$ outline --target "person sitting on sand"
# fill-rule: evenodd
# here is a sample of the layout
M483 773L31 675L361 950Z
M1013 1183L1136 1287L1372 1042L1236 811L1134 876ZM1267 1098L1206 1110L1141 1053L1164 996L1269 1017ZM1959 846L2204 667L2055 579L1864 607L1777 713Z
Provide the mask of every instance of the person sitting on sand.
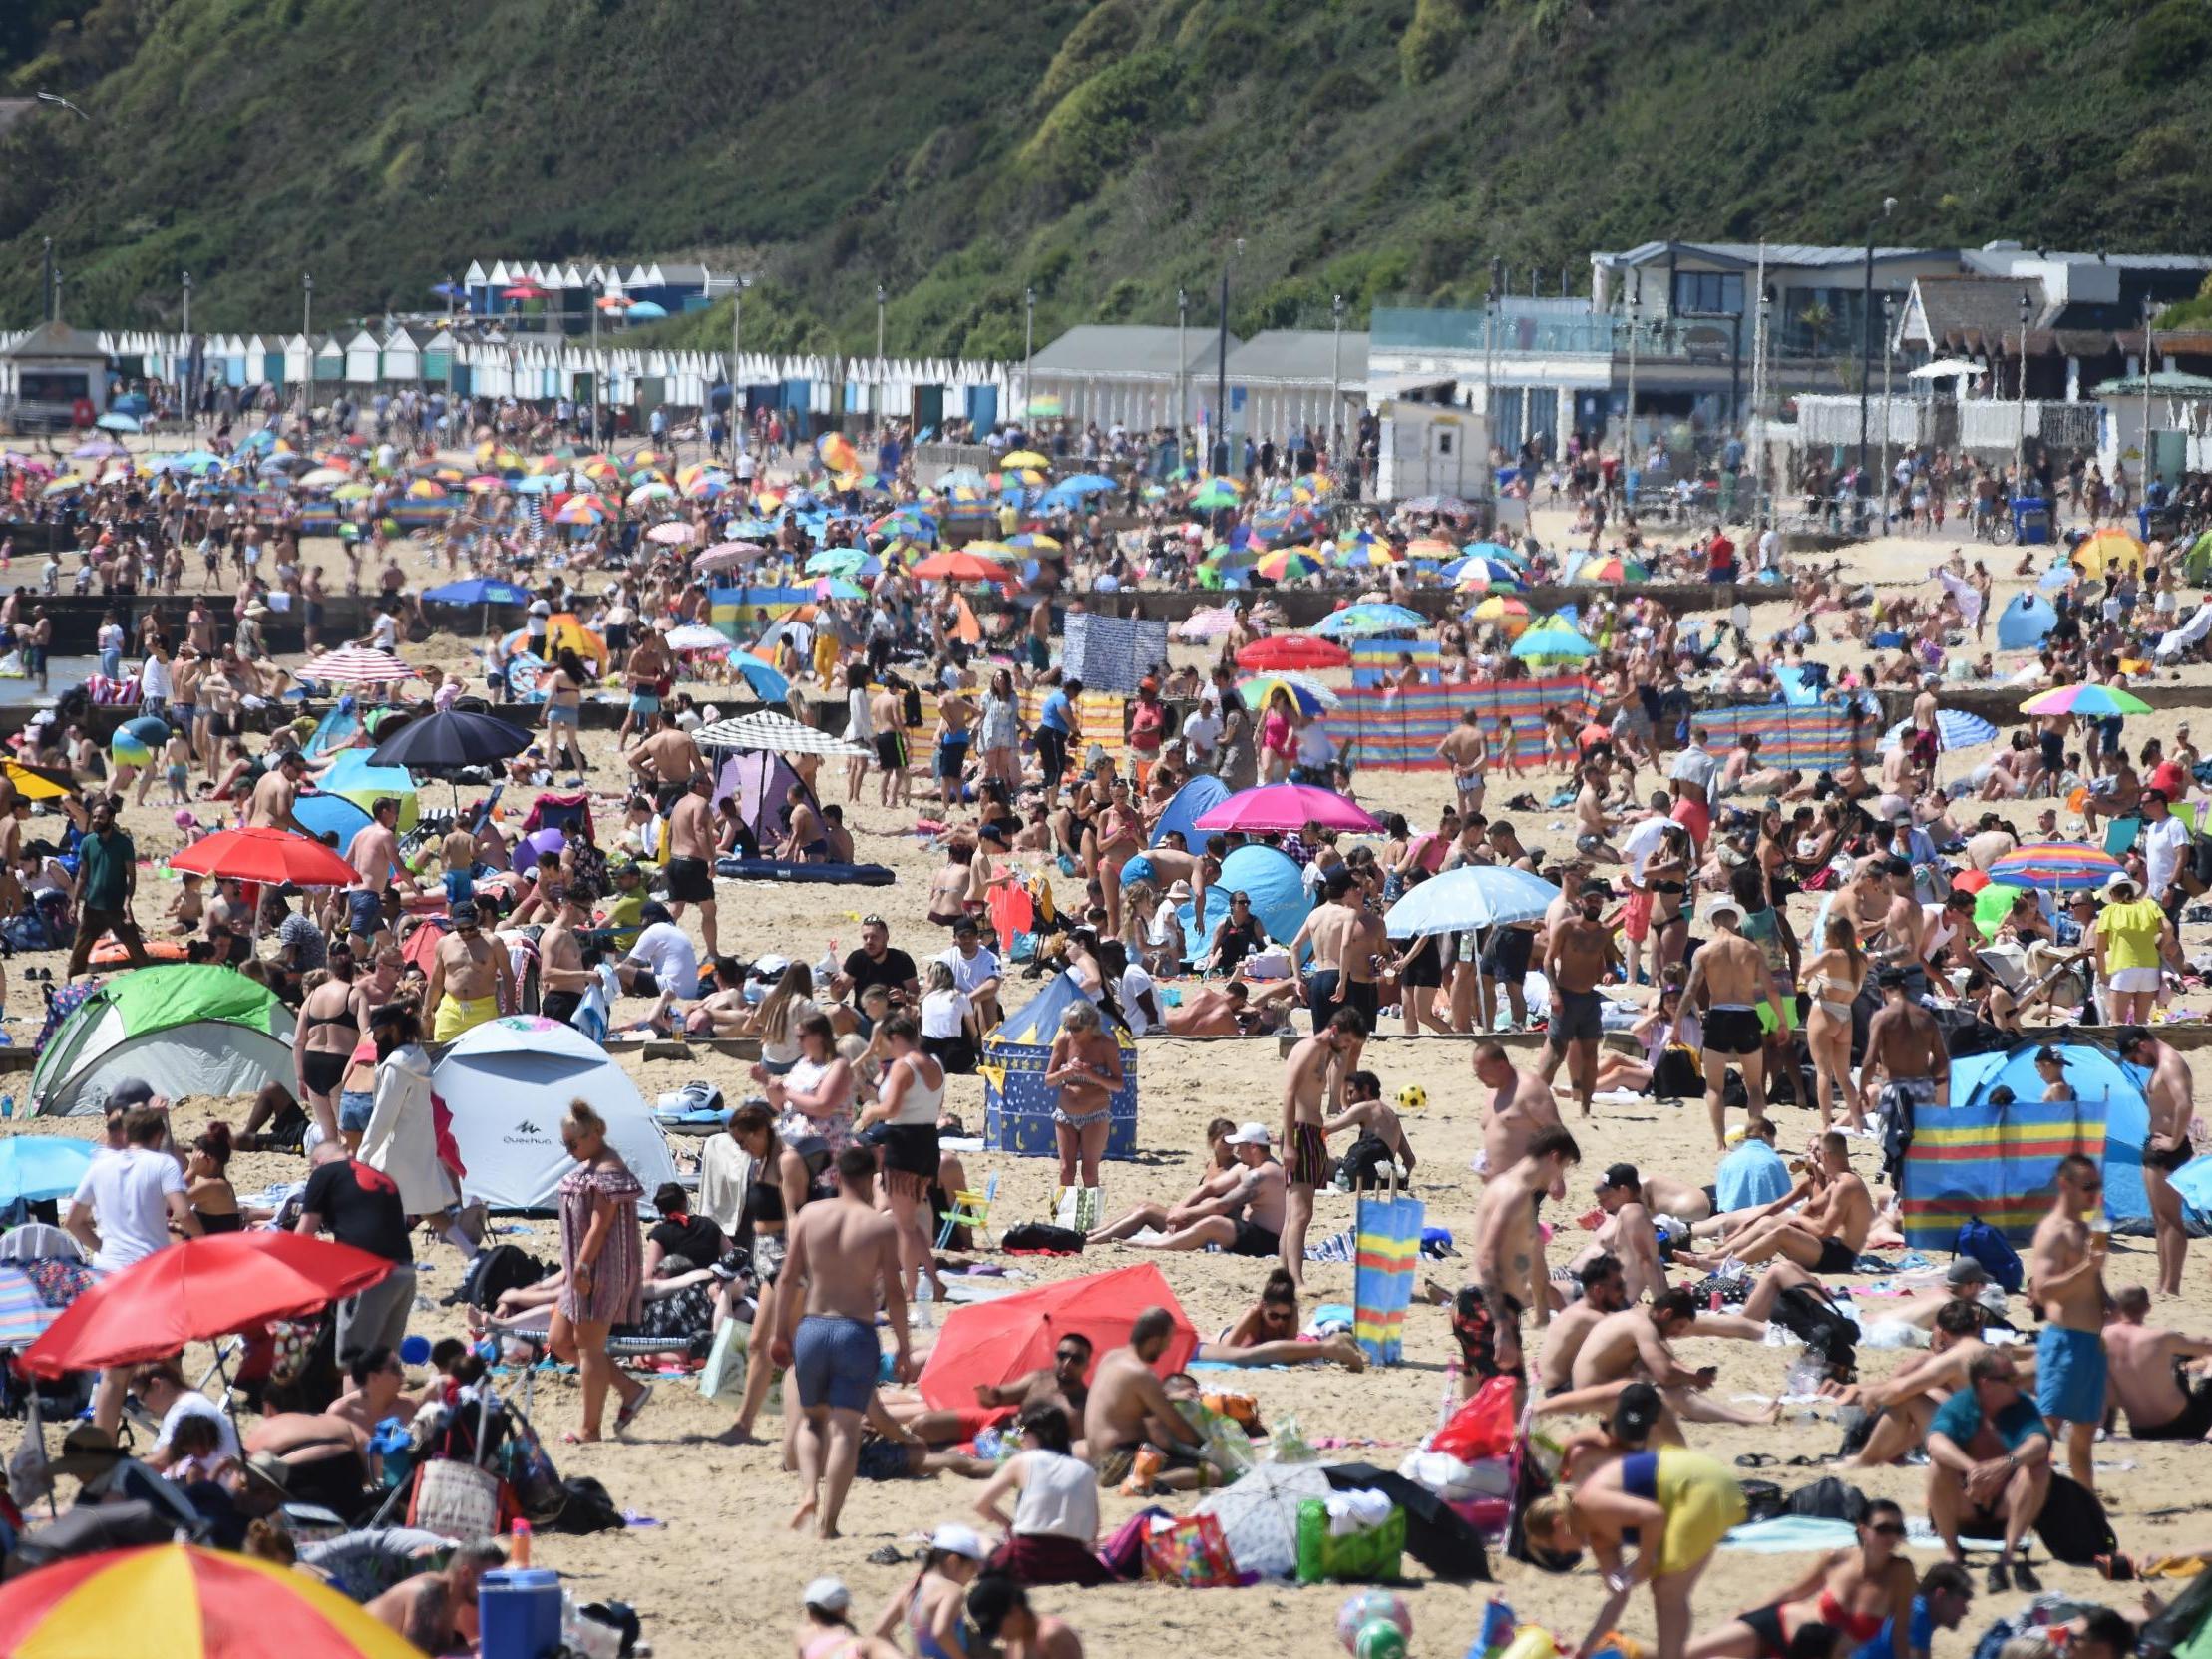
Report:
M1837 1395L1839 1406L1854 1406L1873 1414L1865 1439L1844 1466L1873 1467L1895 1463L1922 1447L1935 1412L1950 1395L1966 1385L1970 1365L1988 1346L1983 1337L1987 1319L1984 1308L1972 1300L1952 1300L1938 1310L1931 1329L1928 1354L1908 1362L1881 1383L1849 1386ZM2031 1349L2019 1355L2022 1366L2031 1376L2035 1357Z
M478 1585L483 1573L506 1566L506 1551L496 1540L485 1539L462 1545L444 1570L413 1575L366 1603L367 1614L403 1636L424 1654L474 1650L478 1626Z
M1339 1180L1350 1178L1353 1190L1381 1184L1378 1175L1383 1166L1394 1163L1404 1179L1409 1181L1417 1160L1396 1109L1383 1099L1380 1078L1374 1073L1363 1069L1350 1072L1344 1078L1345 1103L1341 1111L1323 1119L1322 1127L1325 1138L1356 1129L1358 1135L1339 1162Z
M1099 1481L1091 1465L1073 1453L1068 1414L1057 1405L1041 1403L1024 1407L1016 1420L1022 1449L1000 1466L974 1505L979 1516L1003 1529L1004 1540L989 1558L989 1567L1027 1585L1070 1584L1086 1586L1112 1582L1114 1575L1096 1556L1099 1521ZM1018 1493L1011 1514L1002 1506L1008 1497Z
M1875 1204L1864 1182L1850 1167L1848 1141L1841 1131L1830 1131L1817 1142L1811 1158L1801 1165L1802 1178L1783 1199L1768 1207L1763 1215L1729 1237L1723 1254L1703 1256L1678 1250L1678 1259L1711 1272L1727 1257L1750 1267L1778 1254L1818 1274L1851 1273L1875 1221ZM1805 1201L1803 1209L1792 1211L1788 1206L1801 1195Z
M1287 1270L1279 1267L1271 1271L1257 1303L1212 1342L1200 1344L1196 1357L1207 1362L1240 1366L1295 1365L1321 1360L1333 1361L1355 1372L1365 1370L1365 1356L1351 1336L1341 1333L1314 1341L1301 1339L1297 1289Z
M844 1582L832 1576L811 1580L801 1593L802 1621L794 1636L797 1659L904 1659L903 1650L882 1638L860 1635L849 1619L851 1595Z
M1226 1188L1190 1207L1191 1218L1186 1224L1151 1242L1151 1247L1170 1250L1192 1250L1214 1247L1235 1255L1266 1259L1279 1255L1287 1201L1286 1174L1273 1152L1272 1135L1265 1123L1248 1122L1223 1139L1241 1165L1237 1179ZM1139 1242L1123 1234L1126 1242Z
M1104 1485L1119 1485L1133 1474L1139 1453L1148 1451L1163 1461L1151 1484L1171 1490L1189 1490L1201 1485L1203 1442L1178 1411L1153 1368L1166 1351L1175 1331L1175 1317L1162 1307L1145 1308L1132 1323L1128 1345L1102 1355L1093 1376L1084 1417L1086 1453Z
M1909 1631L1917 1574L1902 1552L1907 1531L1902 1508L1889 1498L1874 1498L1857 1520L1856 1544L1822 1554L1800 1577L1768 1602L1696 1638L1687 1649L1687 1659L1762 1659L1775 1653L1794 1653L1794 1640L1810 1626L1827 1626L1855 1646L1873 1641L1888 1620L1893 1631Z
M2212 1438L2212 1383L2185 1370L2183 1361L2212 1356L2212 1339L2193 1338L2174 1330L2145 1324L2151 1294L2142 1286L2125 1286L2113 1292L2113 1311L2103 1330L2112 1400L2126 1413L2129 1433L2138 1440L2201 1440Z
M1685 1421L1764 1426L1779 1420L1779 1403L1762 1415L1744 1415L1706 1395L1717 1378L1717 1367L1687 1368L1676 1359L1667 1343L1691 1335L1701 1319L1694 1299L1687 1290L1673 1290L1644 1304L1631 1305L1599 1322L1584 1341L1573 1364L1572 1381L1577 1389L1639 1377L1657 1385L1675 1414ZM1764 1324L1757 1324L1757 1338L1764 1339ZM1712 1334L1738 1334L1733 1329Z
M1031 1607L1025 1588L1004 1574L987 1570L969 1590L967 1605L970 1620L984 1642L995 1644L999 1659L1084 1659L1084 1647L1074 1628L1061 1618L1039 1614ZM2105 1659L2099 1654L2088 1659Z

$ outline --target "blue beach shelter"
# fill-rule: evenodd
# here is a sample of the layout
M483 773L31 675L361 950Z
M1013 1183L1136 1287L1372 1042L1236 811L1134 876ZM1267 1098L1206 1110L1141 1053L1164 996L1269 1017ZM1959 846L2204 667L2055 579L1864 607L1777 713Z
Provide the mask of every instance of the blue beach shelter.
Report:
M1038 996L985 1037L977 1071L985 1080L985 1149L1027 1157L1056 1157L1053 1091L1042 1081L1064 1010L1086 995L1070 974L1063 972L1047 983ZM1119 1031L1124 1084L1111 1098L1106 1158L1129 1161L1136 1156L1137 1052L1126 1031Z

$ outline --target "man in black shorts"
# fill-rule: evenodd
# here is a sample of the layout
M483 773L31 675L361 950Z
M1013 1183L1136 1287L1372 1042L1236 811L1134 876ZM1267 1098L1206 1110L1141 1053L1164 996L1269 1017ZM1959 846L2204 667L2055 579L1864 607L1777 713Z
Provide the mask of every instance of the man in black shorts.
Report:
M1270 1260L1280 1253L1288 1190L1286 1171L1274 1155L1271 1132L1264 1122L1247 1122L1222 1140L1245 1171L1239 1183L1223 1194L1188 1207L1196 1219L1152 1243L1155 1248L1193 1251L1212 1245L1234 1255Z
M1603 1034L1602 999L1596 988L1621 961L1611 932L1601 920L1608 893L1600 884L1588 883L1578 895L1578 910L1554 923L1543 966L1552 991L1552 1007L1542 1076L1549 1086L1563 1061L1568 1062L1574 1091L1583 1116L1591 1115L1599 1048Z
M1779 994L1763 951L1742 935L1743 907L1734 897L1724 895L1713 899L1706 912L1714 934L1693 956L1681 1000L1683 1007L1698 1007L1702 990L1703 1065L1707 1107L1716 1149L1726 1151L1724 1093L1727 1068L1733 1064L1742 1074L1750 1117L1756 1122L1766 1116L1763 1067L1764 1028L1756 1005L1763 999L1772 1006L1777 1029L1785 1029Z

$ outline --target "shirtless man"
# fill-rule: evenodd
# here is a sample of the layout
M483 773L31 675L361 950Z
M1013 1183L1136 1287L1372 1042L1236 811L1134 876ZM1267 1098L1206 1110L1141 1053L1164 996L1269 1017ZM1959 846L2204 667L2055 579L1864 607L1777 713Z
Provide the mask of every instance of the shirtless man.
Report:
M1205 898L1208 886L1219 879L1220 867L1219 860L1205 853L1194 854L1188 850L1182 832L1170 832L1164 843L1147 849L1143 855L1152 867L1159 890L1164 893L1179 880L1191 887L1190 900L1195 918L1206 915Z
M675 805L680 793L694 776L712 776L693 737L676 724L673 710L662 708L654 715L652 732L624 754L624 761L643 784L651 786L657 811L667 812Z
M961 796L962 780L972 735L972 728L979 717L979 710L973 701L959 690L951 689L940 693L938 701L938 723L935 735L932 768L938 780L940 806L948 817Z
M1210 1211L1211 1202L1241 1189L1246 1183L1246 1171L1241 1160L1224 1169L1213 1167L1210 1159L1206 1177L1183 1199L1171 1207L1153 1203L1140 1204L1124 1216L1087 1234L1086 1244L1094 1246L1121 1241L1144 1229L1167 1232L1181 1229Z
M352 1386L328 1408L329 1415L345 1419L366 1434L372 1436L378 1423L395 1415L411 1420L423 1402L422 1398L405 1393L405 1368L394 1349L378 1343L354 1356L348 1371Z
M1842 1466L1873 1467L1891 1465L1924 1444L1929 1424L1940 1404L1966 1383L1968 1367L1985 1350L1983 1310L1973 1301L1947 1301L1931 1329L1929 1355L1909 1360L1882 1382L1845 1388L1838 1400L1877 1414L1861 1450ZM2023 1370L2032 1367L2032 1359L2022 1355Z
M1717 1375L1717 1367L1689 1368L1679 1363L1667 1343L1694 1335L1717 1335L1743 1340L1762 1340L1765 1322L1734 1315L1700 1315L1688 1290L1671 1290L1649 1303L1631 1304L1598 1320L1578 1347L1570 1378L1576 1390L1635 1380L1649 1381L1660 1390L1672 1419L1755 1427L1778 1421L1779 1403L1762 1415L1744 1414L1706 1395ZM1678 1421L1666 1424L1674 1440L1679 1440Z
M1909 1113L1935 1105L1947 1087L1950 1068L1948 1049L1936 1020L1918 1000L1908 995L1910 970L1892 965L1879 970L1876 981L1884 1003L1869 1023L1860 1080L1862 1112L1872 1113L1877 1107Z
M1486 1041L1475 1048L1473 1067L1478 1082L1491 1091L1477 1173L1494 1180L1520 1163L1538 1132L1563 1127L1554 1095L1546 1080L1515 1065L1500 1044ZM1564 1186L1551 1195L1564 1199Z
M826 855L827 847L821 819L803 787L794 783L787 795L787 834L775 853L778 858L787 862L822 861Z
M357 955L366 956L375 950L378 938L384 933L397 906L392 888L394 872L402 867L396 829L400 802L389 796L376 798L372 806L372 822L354 834L345 856L356 872L356 880L347 890L348 926L356 941Z
M880 683L870 698L870 719L880 772L879 789L880 806L888 806L909 800L910 780L907 769L908 756L903 719L903 700L900 690L887 682Z
M1470 707L1462 715L1461 722L1438 743L1434 752L1450 766L1462 815L1481 813L1486 791L1486 774L1489 757L1487 740L1481 728L1481 713Z
M2129 1027L2118 1033L2117 1051L2122 1060L2149 1070L2145 1088L2149 1132L2141 1157L2144 1185L2154 1225L2158 1272L2157 1293L2179 1296L2189 1243L2181 1196L2172 1184L2172 1174L2192 1159L2193 1149L2188 1130L2194 1112L2192 1071L2175 1048L2155 1038L2142 1027Z
M1232 1255L1261 1259L1276 1257L1281 1250L1288 1195L1286 1172L1272 1151L1272 1138L1265 1123L1248 1122L1224 1138L1223 1144L1231 1148L1241 1170L1228 1189L1196 1203L1190 1221L1152 1242L1155 1248L1182 1251L1215 1246Z
M1487 1180L1477 1218L1474 1257L1475 1284L1462 1287L1455 1297L1452 1330L1462 1352L1461 1391L1468 1397L1493 1376L1512 1376L1525 1394L1526 1372L1520 1321L1526 1308L1548 1309L1548 1273L1537 1216L1545 1194L1565 1190L1566 1170L1581 1163L1579 1148L1567 1129L1553 1124L1530 1137L1523 1156Z
M717 910L714 883L714 860L717 852L714 816L711 804L713 779L703 771L693 774L669 813L669 857L666 869L673 921L681 925L686 904L697 904L701 938L708 956L719 955Z
M1621 963L1612 931L1602 920L1607 895L1593 884L1579 894L1579 909L1551 927L1543 967L1552 989L1552 1011L1541 1079L1548 1091L1563 1061L1567 1062L1582 1117L1591 1116L1602 1031L1602 999L1596 987Z
M1782 1208L1746 1226L1728 1240L1723 1253L1701 1258L1686 1252L1676 1252L1683 1261L1712 1270L1729 1257L1749 1267L1778 1255L1812 1272L1825 1275L1851 1272L1875 1220L1876 1206L1862 1178L1850 1169L1848 1139L1839 1131L1831 1131L1820 1138L1816 1160L1806 1166L1807 1198L1801 1211Z
M277 765L258 780L251 793L246 826L284 829L314 838L298 820L294 811L301 781L306 775L307 765L303 755L295 748L284 753Z
M1905 972L1907 993L1917 1003L1929 990L1923 956L1923 938L1927 923L1917 895L1912 864L1906 859L1892 856L1881 867L1890 895L1878 933L1868 946L1869 954L1878 968L1894 965Z
M881 1350L875 1321L879 1304L888 1316L895 1342L895 1379L908 1380L913 1370L896 1226L875 1208L877 1153L859 1144L839 1152L836 1162L839 1190L836 1201L810 1203L787 1222L787 1255L776 1301L780 1328L771 1344L772 1363L793 1368L792 1378L802 1415L794 1433L794 1453L801 1484L801 1501L788 1523L796 1531L814 1517L819 1538L833 1538L858 1459L862 1419L879 1377Z
M2077 1152L2059 1160L2053 1205L2035 1228L2028 1259L2028 1289L2045 1322L2037 1339L2035 1402L2056 1440L2062 1423L2069 1474L2083 1488L2094 1491L2093 1443L2104 1416L2107 1359L2102 1337L2107 1294L2101 1277L2110 1233L2104 1215L2102 1175L2095 1163Z
M1611 1256L1622 1265L1629 1301L1659 1297L1669 1288L1659 1254L1652 1212L1645 1206L1639 1172L1634 1165L1618 1162L1606 1170L1597 1187L1597 1200L1606 1218L1597 1229L1593 1249Z
M1249 1002L1249 989L1243 981L1231 981L1226 984L1206 986L1187 997L1182 1006L1166 1010L1164 1025L1168 1035L1178 1037L1234 1037L1243 1035L1240 1022Z
M1585 764L1575 803L1576 852L1583 857L1621 862L1621 855L1609 840L1617 827L1604 811L1606 795L1606 774L1601 766L1592 761Z
M1330 1137L1349 1131L1371 1136L1380 1141L1409 1180L1417 1159L1397 1111L1382 1098L1381 1081L1372 1071L1356 1070L1345 1075L1345 1104L1340 1112L1323 1120L1323 1133Z
M2129 1433L2137 1440L2203 1440L2212 1434L2212 1384L2199 1375L2184 1385L2181 1367L2183 1360L2212 1357L2212 1341L2145 1324L2151 1298L2148 1289L2126 1285L2113 1294L2113 1313L2103 1332L2112 1401L2127 1414Z
M424 1018L432 1024L433 1041L449 1043L474 1028L498 1017L503 1007L517 1007L511 961L507 950L482 935L477 904L468 900L452 908L453 930L437 945L426 986Z
M597 896L582 883L570 883L558 896L550 925L543 931L540 940L541 1015L562 1025L571 1025L596 975L584 965L580 933L590 925L590 906Z
M1751 1120L1765 1117L1764 1033L1756 1006L1762 999L1771 1009L1778 1031L1790 1028L1767 959L1759 947L1742 936L1743 906L1729 895L1712 900L1706 912L1715 934L1692 958L1681 1002L1685 1006L1698 1006L1702 991L1703 1064L1708 1114L1717 1149L1726 1151L1724 1087L1727 1067L1733 1063L1742 1074Z
M1306 1005L1316 1032L1341 1008L1358 1012L1365 1030L1373 1031L1379 1011L1378 988L1373 976L1375 955L1387 946L1382 920L1353 900L1359 884L1349 869L1339 866L1324 879L1324 901L1310 912L1290 944L1293 961L1308 946L1312 952L1305 984Z
M1344 1075L1356 1066L1368 1030L1359 1013L1347 1008L1338 1010L1318 1032L1296 1043L1288 1059L1283 1090L1282 1143L1290 1159L1288 1168L1289 1192L1281 1240L1283 1265L1302 1291L1305 1238L1312 1214L1314 1190L1327 1179L1329 1161L1323 1124L1325 1117L1341 1110Z
M1585 1261L1575 1274L1583 1293L1550 1321L1538 1358L1539 1379L1546 1395L1555 1395L1572 1388L1575 1362L1591 1333L1608 1317L1629 1308L1631 1301L1621 1261L1602 1252Z
M1093 1376L1083 1418L1086 1455L1096 1469L1101 1487L1118 1485L1130 1477L1138 1452L1149 1445L1164 1454L1172 1465L1155 1477L1154 1486L1172 1490L1193 1489L1199 1482L1202 1440L1178 1412L1154 1368L1166 1351L1175 1331L1174 1315L1162 1307L1145 1308L1131 1324L1129 1344L1102 1355Z
M506 1565L506 1552L496 1540L485 1539L460 1546L444 1571L420 1573L405 1579L366 1603L366 1612L426 1654L475 1650L478 1634L478 1586L483 1574Z

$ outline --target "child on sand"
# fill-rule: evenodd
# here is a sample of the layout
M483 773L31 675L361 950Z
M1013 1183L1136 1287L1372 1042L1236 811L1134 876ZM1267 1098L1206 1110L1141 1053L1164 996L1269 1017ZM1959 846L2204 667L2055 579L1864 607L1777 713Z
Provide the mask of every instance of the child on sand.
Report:
M474 872L476 857L476 840L471 829L458 825L443 838L441 853L444 870L444 888L449 908L475 897Z
M180 728L174 728L164 750L165 777L170 793L169 805L176 806L189 804L187 790L190 766L193 756L188 735Z
M1518 738L1511 717L1501 714L1496 721L1494 749L1494 760L1500 769L1516 777L1520 776L1524 767L1518 756Z
M173 931L180 936L188 936L198 931L204 915L203 877L196 873L181 873L181 888L168 907L166 914L174 924Z

